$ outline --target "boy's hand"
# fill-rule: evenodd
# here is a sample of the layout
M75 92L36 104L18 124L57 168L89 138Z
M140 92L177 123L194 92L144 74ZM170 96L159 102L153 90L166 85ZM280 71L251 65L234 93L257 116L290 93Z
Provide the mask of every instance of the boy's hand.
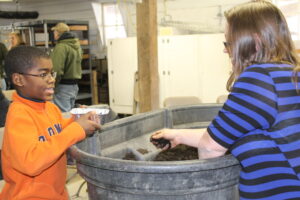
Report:
M74 108L88 108L88 106L86 105L81 105L83 104L76 103L74 106Z
M93 121L93 119L97 119L99 118L97 114L94 112L88 112L88 113L83 115L79 118L75 120L76 122L80 124L83 129L84 129L87 136L90 135L92 135L95 131L100 129L101 128L100 123Z

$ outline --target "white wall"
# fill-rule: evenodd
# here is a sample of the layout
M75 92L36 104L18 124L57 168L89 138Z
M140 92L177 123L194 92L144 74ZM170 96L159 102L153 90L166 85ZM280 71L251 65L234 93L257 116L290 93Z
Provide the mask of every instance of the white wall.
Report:
M208 33L212 33L223 32L223 29L225 21L223 14L225 10L226 10L237 4L249 1L247 0L211 0L207 1L201 0L157 0L158 6L157 4L158 17L157 15L158 24L162 26L171 26L177 34L191 34ZM136 36L136 5L133 3L128 3L128 1L123 1L119 0L119 4L122 10L122 14L125 20L125 23L127 28L128 36ZM169 23L163 23L164 18Z
M92 6L92 2L96 2L100 3L107 2L115 2L119 3L127 30L128 36L136 36L136 4L128 0L18 0L18 6L14 3L0 3L0 10L7 11L39 11L39 19L85 20L89 21L90 29L90 34L91 52L98 57L103 57L104 52L100 42L99 32ZM249 0L211 0L207 1L203 0L157 0L158 6L158 24L163 25L163 19L167 19L168 23L164 25L169 25L173 27L173 33L178 34L195 34L211 32L222 32L224 25L224 17L222 17L223 11L235 5ZM0 25L6 25L16 21L12 19L0 19Z

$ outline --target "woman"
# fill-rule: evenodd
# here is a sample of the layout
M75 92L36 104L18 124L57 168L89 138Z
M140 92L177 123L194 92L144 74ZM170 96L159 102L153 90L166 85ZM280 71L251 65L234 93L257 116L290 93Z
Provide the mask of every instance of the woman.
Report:
M15 47L22 45L25 45L25 43L22 38L22 35L18 32L12 32L10 33L9 34L9 40L10 44L9 49L10 50Z
M239 160L242 168L239 185L241 199L262 199L267 200L300 199L300 97L298 72L300 67L285 18L279 9L268 1L254 1L234 7L225 13L227 24L225 32L225 48L231 59L233 67L232 73L226 85L230 92L229 96L223 107L207 129L167 129L159 131L152 136L154 139L163 138L170 140L172 148L181 143L199 148L199 158L211 158L224 155L228 150Z
M2 90L6 90L6 84L4 70L4 65L3 67L5 57L7 53L7 49L5 45L1 42L0 43L0 88L2 88Z

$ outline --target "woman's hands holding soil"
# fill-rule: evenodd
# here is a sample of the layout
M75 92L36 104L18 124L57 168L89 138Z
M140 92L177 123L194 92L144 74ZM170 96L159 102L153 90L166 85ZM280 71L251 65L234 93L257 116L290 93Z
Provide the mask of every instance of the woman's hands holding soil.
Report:
M150 138L150 142L151 142L158 148L162 148L160 149L166 150L170 148L172 148L180 144L180 134L178 134L178 130L174 129L163 129L154 133Z

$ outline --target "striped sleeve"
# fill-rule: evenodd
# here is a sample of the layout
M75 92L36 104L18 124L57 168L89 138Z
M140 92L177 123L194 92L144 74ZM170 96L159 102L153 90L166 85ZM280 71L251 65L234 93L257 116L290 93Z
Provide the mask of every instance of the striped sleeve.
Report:
M215 118L208 127L208 132L213 139L225 148L229 148L237 140L244 135L256 129L267 129L274 123L277 112L277 97L275 90L274 83L267 70L260 66L254 65L248 67L240 76L233 86L233 89L223 107Z

